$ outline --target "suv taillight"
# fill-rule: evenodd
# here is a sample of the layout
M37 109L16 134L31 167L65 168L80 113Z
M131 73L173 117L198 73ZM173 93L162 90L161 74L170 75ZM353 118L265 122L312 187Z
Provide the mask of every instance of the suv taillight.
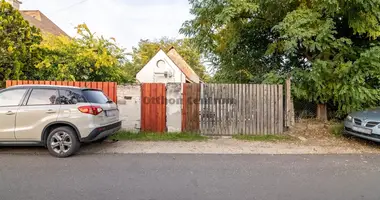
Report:
M96 115L100 114L103 110L100 106L82 106L78 108L79 111L83 113L89 114Z

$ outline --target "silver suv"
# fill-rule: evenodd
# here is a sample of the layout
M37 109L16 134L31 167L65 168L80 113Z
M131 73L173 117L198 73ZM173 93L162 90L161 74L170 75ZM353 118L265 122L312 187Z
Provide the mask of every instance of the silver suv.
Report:
M61 86L45 85L24 85L20 86L14 86L0 91L0 144L11 145L43 145L48 148L51 155L58 157L67 157L77 152L80 148L80 144L90 142L102 140L116 132L121 128L121 122L119 119L119 111L117 105L113 102L100 90L93 89Z

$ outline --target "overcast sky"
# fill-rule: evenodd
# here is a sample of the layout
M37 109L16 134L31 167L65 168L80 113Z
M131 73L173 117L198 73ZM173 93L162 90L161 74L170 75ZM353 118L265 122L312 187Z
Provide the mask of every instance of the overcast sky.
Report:
M89 26L90 30L98 35L103 35L106 37L114 37L120 45L130 51L133 45L135 47L140 39L156 39L164 36L176 38L182 38L178 31L184 21L193 18L189 13L190 6L187 0L22 0L21 10L40 10L70 36L75 36L76 32L74 28L77 24L85 23Z

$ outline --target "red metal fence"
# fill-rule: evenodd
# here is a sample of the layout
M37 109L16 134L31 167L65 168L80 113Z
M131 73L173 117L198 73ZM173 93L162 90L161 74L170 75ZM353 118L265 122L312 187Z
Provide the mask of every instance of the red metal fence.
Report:
M166 88L165 84L159 83L143 83L141 86L141 98L142 96L141 103L141 131L146 132L166 132Z
M7 80L6 83L6 87L8 87L16 85L25 85L29 84L44 85L54 85L69 86L82 87L94 89L99 89L103 91L107 96L115 102L117 102L117 83L113 82L88 82L68 81L47 81L27 80Z

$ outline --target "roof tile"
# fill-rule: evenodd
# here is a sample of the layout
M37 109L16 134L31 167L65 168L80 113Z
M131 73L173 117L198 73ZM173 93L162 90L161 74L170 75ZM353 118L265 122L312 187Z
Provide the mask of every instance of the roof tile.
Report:
M168 52L167 54L170 59L174 62L181 71L185 74L186 78L190 80L191 82L198 83L200 82L200 78L199 77L195 72L188 64L183 58L175 49L173 46Z
M45 32L53 34L58 36L61 35L68 36L65 32L54 23L47 17L44 14L38 10L20 10L20 12L24 18L26 20L32 25L38 28L43 32Z

